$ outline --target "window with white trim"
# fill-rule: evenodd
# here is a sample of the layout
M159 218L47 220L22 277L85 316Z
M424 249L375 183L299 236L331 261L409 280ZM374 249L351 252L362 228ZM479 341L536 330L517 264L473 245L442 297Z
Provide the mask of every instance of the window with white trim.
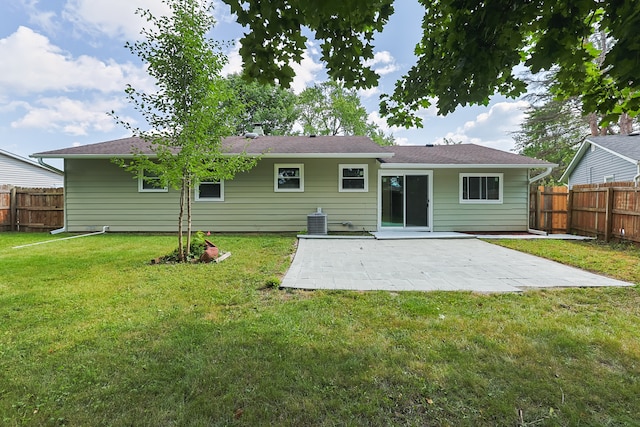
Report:
M339 164L339 192L368 192L368 165L364 164Z
M199 183L195 190L195 200L198 201L214 201L212 202L224 201L224 181L204 181Z
M615 181L615 175L606 175L608 176L604 176L604 183L616 182Z
M503 173L460 173L460 203L502 203L503 195Z
M168 192L168 187L164 186L161 181L160 175L147 170L143 170L141 175L138 179L138 192Z
M274 164L274 192L304 192L304 164Z

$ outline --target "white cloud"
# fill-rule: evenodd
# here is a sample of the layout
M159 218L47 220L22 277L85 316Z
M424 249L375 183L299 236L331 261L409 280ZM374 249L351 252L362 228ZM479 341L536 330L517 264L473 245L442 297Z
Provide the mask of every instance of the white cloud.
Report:
M435 138L433 142L437 144L443 143L444 138L455 142L472 143L486 146L507 151L511 151L514 147L514 141L510 134L518 129L520 125L526 117L525 111L530 104L525 101L515 101L513 102L499 102L490 107L488 110L477 115L474 120L467 121L453 132L449 132L443 137Z
M213 0L214 9L213 10L213 15L216 21L222 23L236 23L236 16L231 14L230 7L226 4L219 0Z
M11 123L11 128L32 128L56 131L75 136L82 136L87 135L91 132L106 132L114 130L118 126L114 118L107 115L107 111L124 109L124 102L120 99L102 99L81 101L63 97L52 97L50 98L42 98L36 101L34 106L29 106L26 114L21 118ZM130 117L123 117L124 120L133 121Z
M166 4L157 0L111 0L107 1L85 0L67 0L62 13L63 18L72 23L79 31L93 35L105 34L112 38L129 39L138 39L141 28L145 25L145 21L135 13L137 9L149 10L156 16L166 15L171 11Z
M29 17L29 23L33 24L48 33L54 33L61 27L57 21L58 15L54 12L41 10L39 6L39 0L24 0L23 5Z
M297 94L301 92L310 84L316 81L318 73L324 69L322 64L314 60L314 56L320 55L318 51L312 43L308 43L307 48L303 53L301 64L291 63L295 73L291 86L292 90ZM242 58L239 52L240 46L240 42L236 41L235 45L230 51L226 53L229 62L222 68L222 75L227 75L235 73L241 73L243 67Z
M296 94L298 94L304 90L310 83L316 81L318 73L320 73L325 67L320 63L315 61L313 57L318 52L312 48L314 47L308 47L303 54L303 58L300 64L295 63L291 64L295 74L291 87Z
M240 47L240 43L238 39L230 51L226 52L228 62L223 68L221 72L223 76L232 74L241 73L243 68L242 58L239 52Z
M19 27L17 31L6 38L0 40L0 58L11 58L11 60L0 61L0 96L9 93L25 94L49 91L97 90L104 93L124 91L127 83L146 89L153 87L144 69L130 64L119 64L112 60L104 61L85 55L75 58L50 42L48 38L26 27Z
M513 102L499 102L494 105L486 112L477 115L475 120L466 122L462 128L467 132L482 132L488 129L505 132L509 132L517 129L526 116L525 111L530 105L528 102L520 100Z
M382 51L374 54L374 58L370 60L365 61L364 64L366 66L372 67L373 70L380 75L384 75L392 73L399 70L399 66L395 63L395 59L390 52L386 51Z
M369 114L368 113L367 121L373 123L379 127L383 131L386 133L391 132L397 132L400 128L396 126L389 126L386 119L380 116L379 111L375 111Z
M381 92L379 88L377 87L371 87L373 88L363 89L358 89L358 94L361 98L368 99L380 94Z

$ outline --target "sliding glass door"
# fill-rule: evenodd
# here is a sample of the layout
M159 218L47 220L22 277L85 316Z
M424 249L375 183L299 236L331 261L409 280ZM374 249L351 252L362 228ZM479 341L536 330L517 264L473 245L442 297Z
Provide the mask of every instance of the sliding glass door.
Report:
M380 224L381 228L418 228L425 229L430 227L430 174L404 173L384 174L380 177L380 201L381 215Z

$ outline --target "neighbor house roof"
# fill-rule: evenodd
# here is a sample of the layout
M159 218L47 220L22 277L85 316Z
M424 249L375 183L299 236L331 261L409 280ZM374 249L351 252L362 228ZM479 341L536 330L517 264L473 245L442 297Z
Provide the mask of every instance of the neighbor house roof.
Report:
M395 146L383 147L388 151L395 154L392 158L381 160L383 168L399 168L411 166L416 167L458 167L462 165L483 168L491 167L536 168L546 168L558 165L524 156L474 144L456 144L450 145L404 146Z
M25 158L13 153L0 149L0 155L2 155L15 160L24 164L29 165L29 167L33 167L47 171L59 176L63 176L64 174L63 172L56 169L52 167L48 167L40 164L30 159Z
M560 179L562 181L569 177L589 148L592 145L600 148L624 160L636 165L640 162L640 135L636 134L630 135L618 135L596 136L590 136L586 138L577 151L569 165Z
M261 136L253 139L240 136L224 138L223 143L223 151L232 154L238 154L244 151L248 154L261 155L265 157L316 157L325 158L329 157L378 158L390 157L394 154L387 151L367 137L361 136ZM140 138L132 137L116 140L38 153L31 155L37 158L100 158L129 157L136 152L152 156L154 153L149 144Z

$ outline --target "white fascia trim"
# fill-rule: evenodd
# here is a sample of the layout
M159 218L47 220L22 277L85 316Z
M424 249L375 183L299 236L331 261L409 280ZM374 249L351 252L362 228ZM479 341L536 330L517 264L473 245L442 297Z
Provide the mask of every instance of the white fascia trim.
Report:
M394 153L267 153L263 154L255 153L246 153L247 156L253 156L265 158L313 158L317 159L334 158L342 158L340 159L351 158L357 159L370 158L374 159L381 158L388 158L393 157ZM52 158L56 159L60 158L67 159L111 159L116 158L127 159L134 158L133 154L120 155L118 154L68 154L66 155L52 155L30 156L34 158ZM156 158L156 154L145 154L149 158ZM222 155L238 155L243 153L226 153Z
M124 155L118 155L98 154L94 155L80 154L71 154L69 155L55 155L29 156L31 157L40 159L44 158L57 159L112 159L116 158L123 159L127 159L134 158L134 155L130 154ZM147 154L146 156L150 158L155 158L158 157L154 154Z
M576 152L576 153L560 178L561 183L570 177L569 176L582 158L584 154L588 147L592 143L587 139L584 140L580 146Z
M552 168L558 166L557 164L538 164L540 165L532 164L428 164L406 163L383 163L380 165L382 169L467 169L471 168L478 169L525 169Z
M262 155L262 158L314 158L318 159L329 158L360 158L388 158L393 157L393 153L266 153ZM255 155L259 156L261 154L248 153L248 155Z

